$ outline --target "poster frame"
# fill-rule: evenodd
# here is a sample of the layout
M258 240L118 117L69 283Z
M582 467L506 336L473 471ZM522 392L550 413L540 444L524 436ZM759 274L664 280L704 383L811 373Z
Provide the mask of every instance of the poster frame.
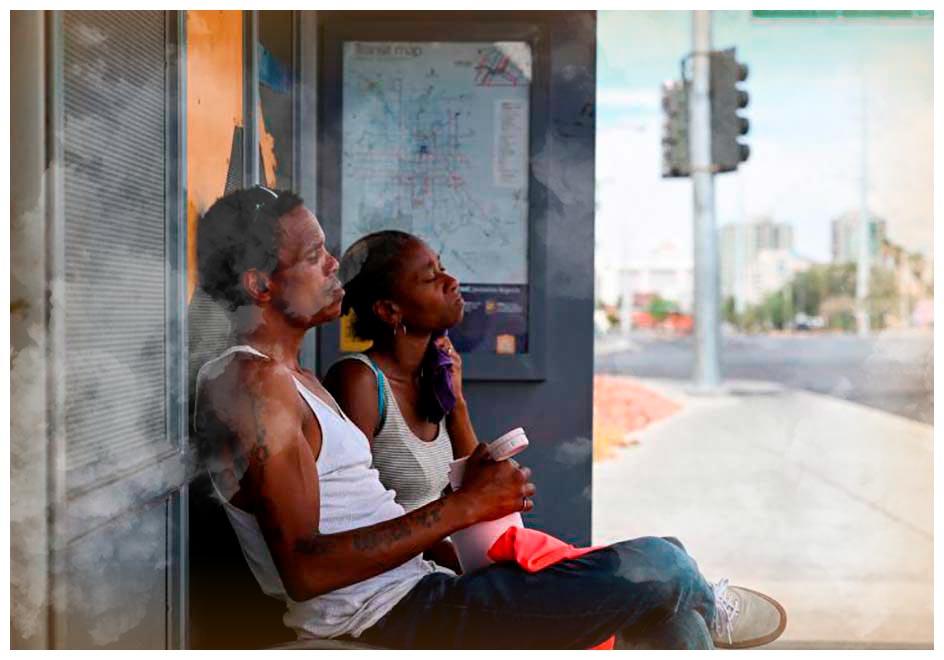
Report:
M533 13L527 16L514 12L454 12L325 12L320 15L320 35L318 194L317 214L325 231L329 250L340 257L341 237L341 212L343 92L343 43L347 41L484 42L528 42L532 52L532 77L530 89L528 151L528 303L528 352L509 354L475 352L462 354L464 379L468 381L545 381L546 334L546 297L548 196L546 188L535 175L534 163L537 153L547 158L550 154L544 152L549 145L549 27L544 18ZM318 343L318 366L322 376L340 355L340 322L320 328Z

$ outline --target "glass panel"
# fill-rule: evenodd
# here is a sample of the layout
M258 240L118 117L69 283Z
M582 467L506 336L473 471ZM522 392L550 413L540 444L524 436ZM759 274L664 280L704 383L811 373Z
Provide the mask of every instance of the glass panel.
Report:
M753 20L749 11L711 11L712 49L736 48L736 59L749 66L749 77L738 84L751 98L739 112L750 119L749 133L739 136L752 152L733 172L713 176L717 249L695 249L692 181L661 178L662 143L675 106L659 104L662 81L680 78L679 62L693 50L692 12L598 12L597 252L596 372L594 404L593 543L644 535L677 536L708 578L764 591L785 605L789 621L778 648L928 648L934 643L933 539L933 109L933 22L929 20L865 20L823 11L819 21ZM695 383L696 365L708 362L699 337L714 327L719 337L721 388ZM737 124L712 115L712 144ZM720 300L706 300L702 284L718 276ZM698 297L720 312L698 319ZM703 278L692 277L697 262L710 264ZM712 112L734 112L712 102ZM719 82L711 77L712 100Z
M261 159L260 164L260 174L265 184L280 189L292 189L294 185L295 115L295 62L293 46L293 11L259 11L259 41L258 58L260 110L259 127Z
M63 15L63 198L65 293L65 371L68 486L71 490L87 487L99 478L114 477L117 470L138 465L168 449L166 356L168 349L166 307L169 249L167 244L165 160L168 156L166 102L167 89L165 15L161 12L69 12Z
M191 394L197 370L205 361L221 353L229 342L230 322L224 310L199 287L196 248L196 229L199 216L225 192L242 187L244 176L243 156L244 108L243 13L239 11L206 11L186 12L187 66L186 102L187 114L188 273L189 379Z

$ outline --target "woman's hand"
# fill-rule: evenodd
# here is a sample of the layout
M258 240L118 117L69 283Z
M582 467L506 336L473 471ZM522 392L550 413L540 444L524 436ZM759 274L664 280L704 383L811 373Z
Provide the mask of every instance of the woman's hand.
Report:
M444 350L451 359L453 363L450 368L452 377L453 392L456 399L456 405L446 418L447 429L452 443L454 457L459 458L470 455L479 443L471 423L469 411L463 394L463 382L462 359L447 336L436 340L436 346Z
M453 391L456 398L457 404L465 402L462 385L463 381L462 360L459 353L454 347L448 336L444 336L437 339L435 343L437 347L445 351L452 361L452 365L450 368L452 375L452 381Z

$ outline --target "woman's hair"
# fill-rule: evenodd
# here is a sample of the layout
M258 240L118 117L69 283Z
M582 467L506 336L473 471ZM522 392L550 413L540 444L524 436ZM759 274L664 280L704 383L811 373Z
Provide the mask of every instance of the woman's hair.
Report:
M273 190L260 185L251 188L234 191L218 199L197 222L197 255L200 284L204 291L230 311L250 302L241 282L241 276L247 270L256 269L267 274L274 272L278 263L279 231L278 218L303 204L303 200L293 192L285 190Z
M402 264L401 257L405 248L411 243L420 239L408 233L395 230L385 230L362 237L347 249L340 262L339 277L345 290L342 308L343 315L354 309L352 331L359 339L372 341L390 331L389 327L373 313L373 305L376 301L391 298L394 279L398 274Z

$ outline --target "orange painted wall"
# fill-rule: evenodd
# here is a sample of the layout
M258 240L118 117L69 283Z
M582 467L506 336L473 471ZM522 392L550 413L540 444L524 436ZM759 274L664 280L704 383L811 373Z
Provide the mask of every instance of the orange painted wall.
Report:
M224 192L231 154L234 127L243 126L243 15L241 11L203 10L187 12L187 141L188 283L187 298L189 302L197 285L196 229L199 216ZM266 130L261 103L257 108L257 125L261 154L260 174L264 183L271 185L275 182L276 161L273 136Z
M197 219L224 191L231 151L234 126L243 126L243 95L242 80L243 58L243 17L240 11L201 10L187 12L186 30L187 50L187 154L188 234L188 302L197 284L196 237Z

